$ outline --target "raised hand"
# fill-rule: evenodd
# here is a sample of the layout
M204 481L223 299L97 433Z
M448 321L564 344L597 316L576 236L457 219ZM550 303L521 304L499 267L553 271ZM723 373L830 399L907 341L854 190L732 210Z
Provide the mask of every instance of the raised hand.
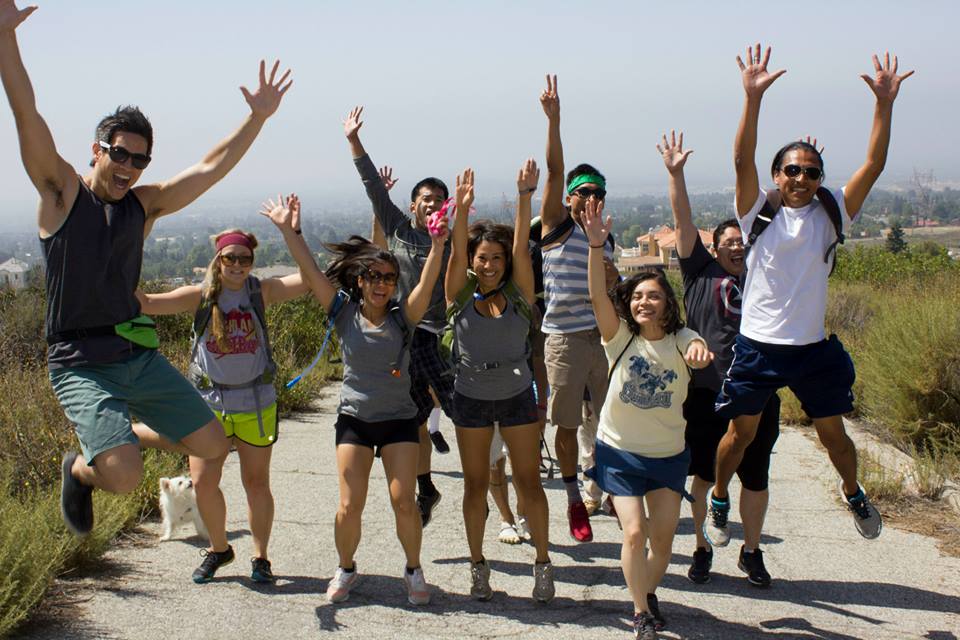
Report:
M38 6L28 6L22 9L17 8L14 0L2 0L0 3L0 33L12 32L36 10Z
M536 190L539 180L540 172L534 159L529 157L519 170L517 180L517 186L519 195L526 195L531 194Z
M388 166L384 166L379 169L379 174L383 185L387 191L391 190L399 180L392 177L392 168Z
M350 112L346 119L342 121L344 128L344 133L348 139L353 139L357 137L359 131L363 124L361 117L363 109L363 106L355 106Z
M557 86L557 76L547 74L546 79L547 85L545 90L540 94L540 102L545 114L547 115L548 119L553 120L559 118L560 112L560 107Z
M474 200L474 171L470 168L466 168L456 179L455 193L456 211L456 215L467 215Z
M890 52L886 52L883 66L876 54L872 58L876 75L872 79L867 73L860 76L867 84L876 96L878 102L893 102L898 94L901 82L912 75L914 71L912 70L902 75L897 75L898 65L898 59L894 55L891 67Z
M433 247L438 247L441 252L446 241L450 233L448 218L444 217L436 221L433 229L430 234L431 242Z
M605 223L602 216L604 206L602 201L597 201L592 198L587 201L586 207L581 216L581 221L591 247L602 248L604 245L613 225L611 216L607 216Z
M818 147L818 142L816 137L812 137L808 135L804 138L802 137L798 140L801 142L805 142L809 144L818 150L818 153L822 154L826 148L823 146Z
M771 53L771 47L767 47L761 59L761 47L758 42L753 49L749 45L746 50L747 60L746 65L739 55L736 59L741 72L744 89L748 96L757 97L761 96L774 81L787 71L782 69L773 73L768 72L767 67Z
M694 369L701 369L705 367L713 361L714 355L701 340L694 340L689 345L684 355L684 359L689 366Z
M690 154L692 154L693 150L683 150L683 132L681 131L678 141L675 131L671 129L671 135L669 141L665 133L662 137L662 146L659 142L656 147L663 159L665 166L669 173L674 173L682 170Z
M300 202L297 194L291 194L285 198L279 193L276 201L270 199L264 202L259 213L268 218L278 227L282 229L286 228L295 231L300 230Z
M268 79L265 72L265 61L261 59L259 70L259 86L253 94L245 87L241 85L240 89L253 114L264 119L269 117L277 110L284 95L289 89L292 84L293 80L289 78L291 72L288 68L277 81L276 76L281 61L275 60Z

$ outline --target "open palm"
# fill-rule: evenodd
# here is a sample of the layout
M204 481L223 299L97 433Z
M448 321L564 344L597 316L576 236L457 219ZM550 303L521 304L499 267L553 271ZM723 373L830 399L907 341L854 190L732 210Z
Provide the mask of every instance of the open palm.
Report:
M771 73L767 69L772 49L768 45L761 58L761 46L758 42L753 48L748 46L746 52L747 59L746 63L739 55L736 59L741 72L743 84L746 94L753 96L761 96L772 83L787 71L781 70Z
M293 83L292 79L288 80L291 72L288 68L277 81L276 77L280 63L279 59L275 61L268 79L265 72L265 61L261 59L259 70L259 86L256 91L252 93L245 87L239 87L253 114L266 119L276 112L284 95Z
M14 0L2 0L0 3L0 32L7 32L14 31L31 13L38 8L35 6L28 6L22 9L17 8Z
M889 52L885 52L885 62L882 66L877 55L872 58L876 75L872 78L864 73L861 77L868 85L875 95L878 101L885 101L892 102L898 94L901 82L913 74L912 70L902 75L898 75L898 59L894 55L892 66Z

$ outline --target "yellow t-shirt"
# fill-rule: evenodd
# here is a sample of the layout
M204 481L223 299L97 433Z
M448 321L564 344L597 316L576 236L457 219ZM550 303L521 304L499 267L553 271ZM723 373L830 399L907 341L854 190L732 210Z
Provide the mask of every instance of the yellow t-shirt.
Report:
M682 414L682 406L686 398L690 377L683 355L692 341L702 339L697 333L687 327L674 334L667 334L663 339L652 341L631 333L626 322L621 319L618 331L610 341L603 344L610 366L623 353L613 373L600 417L597 439L612 447L653 458L671 457L680 453L685 449L684 433L686 424Z

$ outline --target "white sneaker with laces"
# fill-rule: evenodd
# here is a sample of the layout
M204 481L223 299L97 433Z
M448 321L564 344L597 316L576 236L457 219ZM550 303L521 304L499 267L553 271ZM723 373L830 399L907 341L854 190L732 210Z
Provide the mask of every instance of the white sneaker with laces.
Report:
M429 603L431 598L425 578L421 567L417 567L412 573L408 572L405 568L403 573L408 595L408 602L413 605L425 605Z
M348 600L350 591L357 583L359 576L355 566L353 571L349 572L340 567L338 567L333 577L330 581L326 593L327 597L330 602L335 603L343 602Z
M525 518L521 516L517 518L514 528L521 540L529 541L531 539L531 535L527 527L527 522Z

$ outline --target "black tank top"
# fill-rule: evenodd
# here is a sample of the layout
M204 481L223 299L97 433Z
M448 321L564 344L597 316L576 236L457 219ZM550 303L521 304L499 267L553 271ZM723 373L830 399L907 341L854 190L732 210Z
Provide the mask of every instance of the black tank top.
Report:
M130 190L119 202L109 202L99 199L78 176L80 183L77 197L64 223L52 236L40 239L46 265L46 288L47 300L46 331L48 335L59 332L112 325L129 320L140 314L140 305L134 294L140 278L146 213L138 199ZM98 364L121 361L139 352L141 348L118 336L102 336L53 343L48 348L48 367L52 369L89 364Z

